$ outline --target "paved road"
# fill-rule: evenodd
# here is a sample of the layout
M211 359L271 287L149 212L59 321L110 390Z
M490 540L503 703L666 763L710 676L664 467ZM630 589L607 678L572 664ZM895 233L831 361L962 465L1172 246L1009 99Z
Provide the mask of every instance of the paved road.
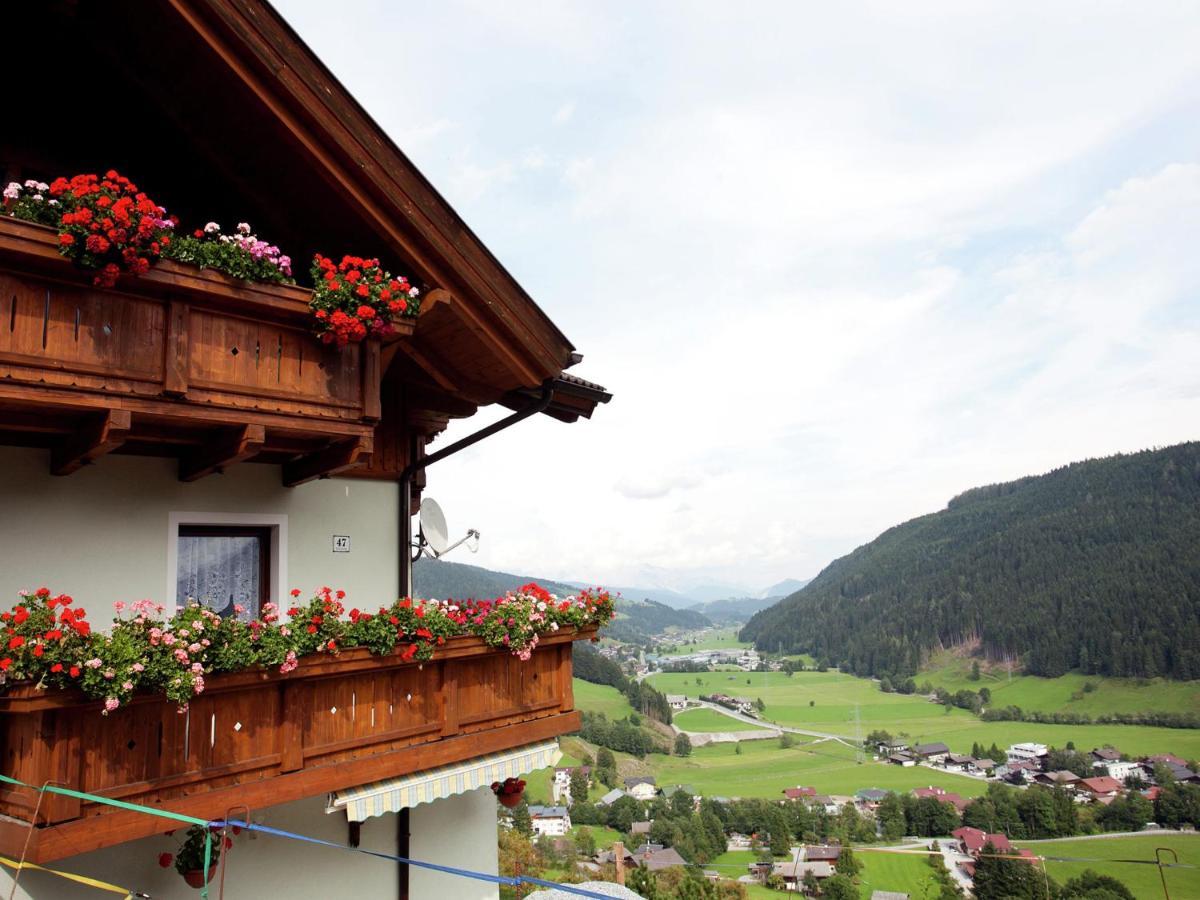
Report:
M775 723L745 715L729 709L723 706L706 701L697 701L701 707L707 708L720 713L741 722L777 730L819 738L825 740L833 740L844 744L849 747L853 748L853 744L847 741L840 735L780 725Z

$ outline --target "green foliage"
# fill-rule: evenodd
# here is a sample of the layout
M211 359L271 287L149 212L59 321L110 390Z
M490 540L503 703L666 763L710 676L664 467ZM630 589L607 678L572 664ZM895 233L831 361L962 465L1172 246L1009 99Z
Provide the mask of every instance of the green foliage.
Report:
M642 758L657 747L654 739L645 729L633 724L630 719L611 721L602 713L595 713L584 711L582 715L582 727L579 733L584 740L608 749L626 753Z
M1114 877L1099 874L1089 868L1081 875L1066 882L1060 896L1062 900L1109 900L1137 900L1123 883Z
M1037 867L1017 858L997 855L990 844L984 846L984 851L976 863L973 889L976 900L1054 900L1058 895L1058 887Z
M527 838L532 836L533 832L532 821L528 805L523 799L512 811L513 830Z
M968 803L962 817L962 824L990 832L1000 832L1015 840L1065 837L1079 833L1078 808L1071 795L1061 788L1049 789L1037 786L1024 790L1018 790L1000 783L991 783L984 796Z
M687 734L681 733L676 736L674 743L674 752L676 756L685 757L691 755L692 749L691 741Z
M1024 656L1028 672L1053 677L1085 662L1090 674L1200 678L1200 617L1193 599L1200 594L1200 442L1074 464L1042 476L971 490L951 501L947 509L900 525L828 566L812 583L777 606L755 615L738 636L764 649L785 649L831 659L855 674L912 676L930 651L978 636L989 657Z
M588 801L588 777L583 773L582 768L578 767L571 772L569 783L572 804Z
M236 279L259 283L292 283L290 259L280 254L279 248L257 239L246 224L244 232L239 226L237 234L229 235L221 234L218 227L198 230L191 235L177 235L163 250L162 256L202 268L212 268Z
M850 877L845 874L840 873L828 879L823 883L821 896L827 900L858 900L859 895L858 891Z

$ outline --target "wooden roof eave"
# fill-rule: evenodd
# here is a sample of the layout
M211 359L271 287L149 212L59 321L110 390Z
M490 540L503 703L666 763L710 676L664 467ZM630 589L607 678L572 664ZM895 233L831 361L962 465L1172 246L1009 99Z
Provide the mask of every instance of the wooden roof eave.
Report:
M351 198L371 225L419 268L418 275L430 285L448 289L463 321L492 346L520 383L533 386L561 371L569 362L572 345L446 202L279 15L267 5L243 0L171 0L172 6L271 111L305 151L320 174Z

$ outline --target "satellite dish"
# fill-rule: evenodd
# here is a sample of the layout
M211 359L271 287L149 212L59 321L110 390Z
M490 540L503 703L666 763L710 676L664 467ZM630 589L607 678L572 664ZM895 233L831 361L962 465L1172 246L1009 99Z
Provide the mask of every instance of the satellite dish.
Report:
M424 498L421 503L419 518L420 524L420 532L418 542L414 545L417 550L414 561L423 553L434 558L438 558L466 542L470 552L477 552L480 535L479 530L469 529L466 536L453 543L449 543L449 535L445 517L438 503L430 498Z
M445 553L449 548L448 529L444 514L439 504L431 498L424 498L421 503L420 510L420 527L425 542L432 551L435 557Z

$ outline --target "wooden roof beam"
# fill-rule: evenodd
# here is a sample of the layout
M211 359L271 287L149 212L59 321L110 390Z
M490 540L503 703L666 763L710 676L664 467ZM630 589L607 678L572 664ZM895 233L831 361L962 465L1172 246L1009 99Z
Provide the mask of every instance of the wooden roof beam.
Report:
M373 436L364 435L354 439L333 444L321 450L284 464L283 469L283 482L285 487L294 487L312 480L329 477L365 464L369 459L373 450Z
M249 459L261 451L265 443L265 429L262 425L248 424L235 430L229 435L212 446L201 448L187 454L180 459L179 479L184 482L192 482L210 474L223 472L226 468Z
M51 457L51 474L58 476L69 475L120 447L128 437L131 426L131 412L123 409L109 409L94 417L90 423L53 449Z

